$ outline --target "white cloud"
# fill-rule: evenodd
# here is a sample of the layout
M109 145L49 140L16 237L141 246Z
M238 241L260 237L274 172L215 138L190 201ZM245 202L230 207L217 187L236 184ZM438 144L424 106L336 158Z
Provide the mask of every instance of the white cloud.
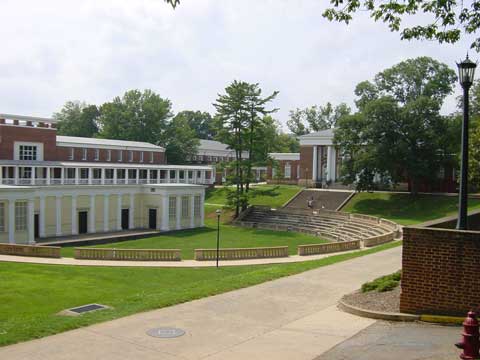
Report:
M467 52L469 41L463 41L455 45L441 45L431 42L401 42L398 33L389 33L384 25L374 23L363 14L349 26L328 22L320 16L327 2L319 0L220 0L184 0L175 12L161 0L84 0L80 2L69 0L45 0L40 7L35 0L3 0L0 13L2 53L0 57L0 84L1 112L48 116L59 109L65 101L78 99L100 104L129 89L150 88L173 101L174 110L193 109L213 111L212 103L229 82L236 79L260 83L265 92L281 91L274 105L282 110L277 115L282 122L287 121L289 109L317 104L346 102L352 105L354 97L353 90L358 82L371 78L379 71L407 58L418 56L430 56L451 65ZM454 110L455 102L452 96L445 106L445 113Z

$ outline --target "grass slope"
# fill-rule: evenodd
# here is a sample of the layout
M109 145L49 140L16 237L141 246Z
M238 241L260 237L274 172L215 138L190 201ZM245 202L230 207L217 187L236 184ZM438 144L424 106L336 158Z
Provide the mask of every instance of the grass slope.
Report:
M394 221L402 225L413 225L443 217L456 214L458 201L458 197L435 195L421 195L413 196L409 194L387 193L371 193L363 192L355 195L350 201L341 211L365 214L385 218ZM480 200L476 199L469 199L469 210L480 209Z
M125 316L143 311L160 308L253 285L327 265L399 246L399 241L363 251L338 255L314 261L277 265L249 266L216 268L114 268L84 267L6 263L0 263L0 346L6 345L41 337L84 326ZM56 315L60 310L90 303L99 303L112 306L112 310L101 311L76 317L64 317Z

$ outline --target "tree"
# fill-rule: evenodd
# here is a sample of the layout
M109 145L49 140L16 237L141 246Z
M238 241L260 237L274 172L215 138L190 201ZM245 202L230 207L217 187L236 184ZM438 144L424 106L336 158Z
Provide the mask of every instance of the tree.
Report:
M341 22L348 24L357 12L364 11L368 12L373 19L385 23L391 31L400 32L402 40L420 39L425 40L435 40L441 43L456 43L463 36L476 33L480 25L480 0L474 0L467 2L458 2L454 0L445 0L441 1L433 0L390 0L386 2L371 0L329 0L332 7L326 10L322 15L329 20ZM415 25L407 26L402 25L404 20L410 24L412 19L416 22L415 15L425 14L432 20ZM476 38L470 46L480 52L480 38Z
M199 139L213 139L215 135L215 131L212 116L208 112L194 111L182 111L177 114L174 118L184 118L187 122L190 127L195 131L196 135Z
M302 109L297 109L293 111L290 111L290 119L286 122L291 132L299 136L312 132L316 132L327 129L334 128L338 120L342 117L349 114L351 110L344 102L334 107L329 101L325 106L313 106Z
M154 144L164 144L168 119L172 117L171 108L171 103L168 99L164 99L149 89L142 92L138 90L129 90L121 97L116 97L110 102L103 104L100 109L101 114L99 118L100 128L99 136L104 138L148 142Z
M97 121L99 114L98 108L94 105L89 105L83 102L77 102L68 101L59 112L53 114L53 118L57 120L57 133L60 135L71 136L86 137L90 138L96 136L98 132Z
M258 136L261 120L266 115L274 111L265 109L265 105L277 96L277 91L263 99L262 92L258 84L251 84L241 81L233 81L225 90L225 94L219 95L214 105L217 111L216 118L218 129L217 138L221 141L229 145L229 147L235 151L235 161L230 164L232 175L227 180L236 186L235 192L228 197L231 205L235 207L235 216L239 215L240 209L244 209L248 206L249 186L251 179L251 169L256 150L255 145L255 138ZM249 156L247 160L242 157L245 151L249 151Z
M186 162L192 154L196 154L198 149L199 141L195 132L190 126L186 118L175 116L168 125L166 129L164 146L166 147L166 153L169 163L176 164L182 164Z
M357 114L340 118L335 135L335 141L344 152L345 159L342 170L345 183L356 183L358 190L371 190L374 186L374 179L395 184L407 177L411 181L413 194L417 192L420 181L434 181L443 166L452 160L451 152L456 146L449 136L456 127L450 117L442 117L439 112L444 99L452 90L455 75L451 69L431 59L419 58L405 61L376 75L374 83L361 82L356 90L361 105Z

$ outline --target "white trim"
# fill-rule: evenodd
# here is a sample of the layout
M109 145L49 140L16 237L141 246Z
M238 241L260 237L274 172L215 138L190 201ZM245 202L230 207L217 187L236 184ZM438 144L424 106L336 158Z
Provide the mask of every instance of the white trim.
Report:
M57 120L52 118L35 117L31 116L18 115L10 114L0 113L0 118L5 119L11 120L28 121L36 122L51 123L57 123Z
M20 146L33 146L37 147L37 159L35 160L30 160L33 161L43 161L44 157L44 144L39 142L29 142L15 141L14 144L14 160L19 161L31 161L29 160L20 160Z
M268 155L275 160L296 161L300 160L300 153L269 153Z

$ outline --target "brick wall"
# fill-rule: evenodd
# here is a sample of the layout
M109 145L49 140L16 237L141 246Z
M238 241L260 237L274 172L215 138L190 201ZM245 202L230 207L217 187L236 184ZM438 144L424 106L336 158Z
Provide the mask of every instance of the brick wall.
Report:
M30 127L22 126L24 127L5 125L0 125L0 159L5 160L10 160L14 159L14 145L15 141L20 142L35 142L44 144L44 160L48 161L51 160L56 160L56 130L52 129Z
M299 160L281 160L277 161L282 177L280 180L284 180L290 183L296 184L298 180L297 173L297 169L300 162ZM289 163L291 168L291 174L290 178L284 178L285 164ZM273 167L269 166L267 168L267 178L268 180L272 180L272 168Z
M403 232L402 287L400 310L403 312L419 314L435 314L464 316L469 309L478 309L480 304L480 231L462 231L445 229L406 227Z
M301 146L300 149L300 178L303 179L307 178L308 179L312 179L312 174L313 152L313 146ZM307 173L306 174L306 169L308 169Z

